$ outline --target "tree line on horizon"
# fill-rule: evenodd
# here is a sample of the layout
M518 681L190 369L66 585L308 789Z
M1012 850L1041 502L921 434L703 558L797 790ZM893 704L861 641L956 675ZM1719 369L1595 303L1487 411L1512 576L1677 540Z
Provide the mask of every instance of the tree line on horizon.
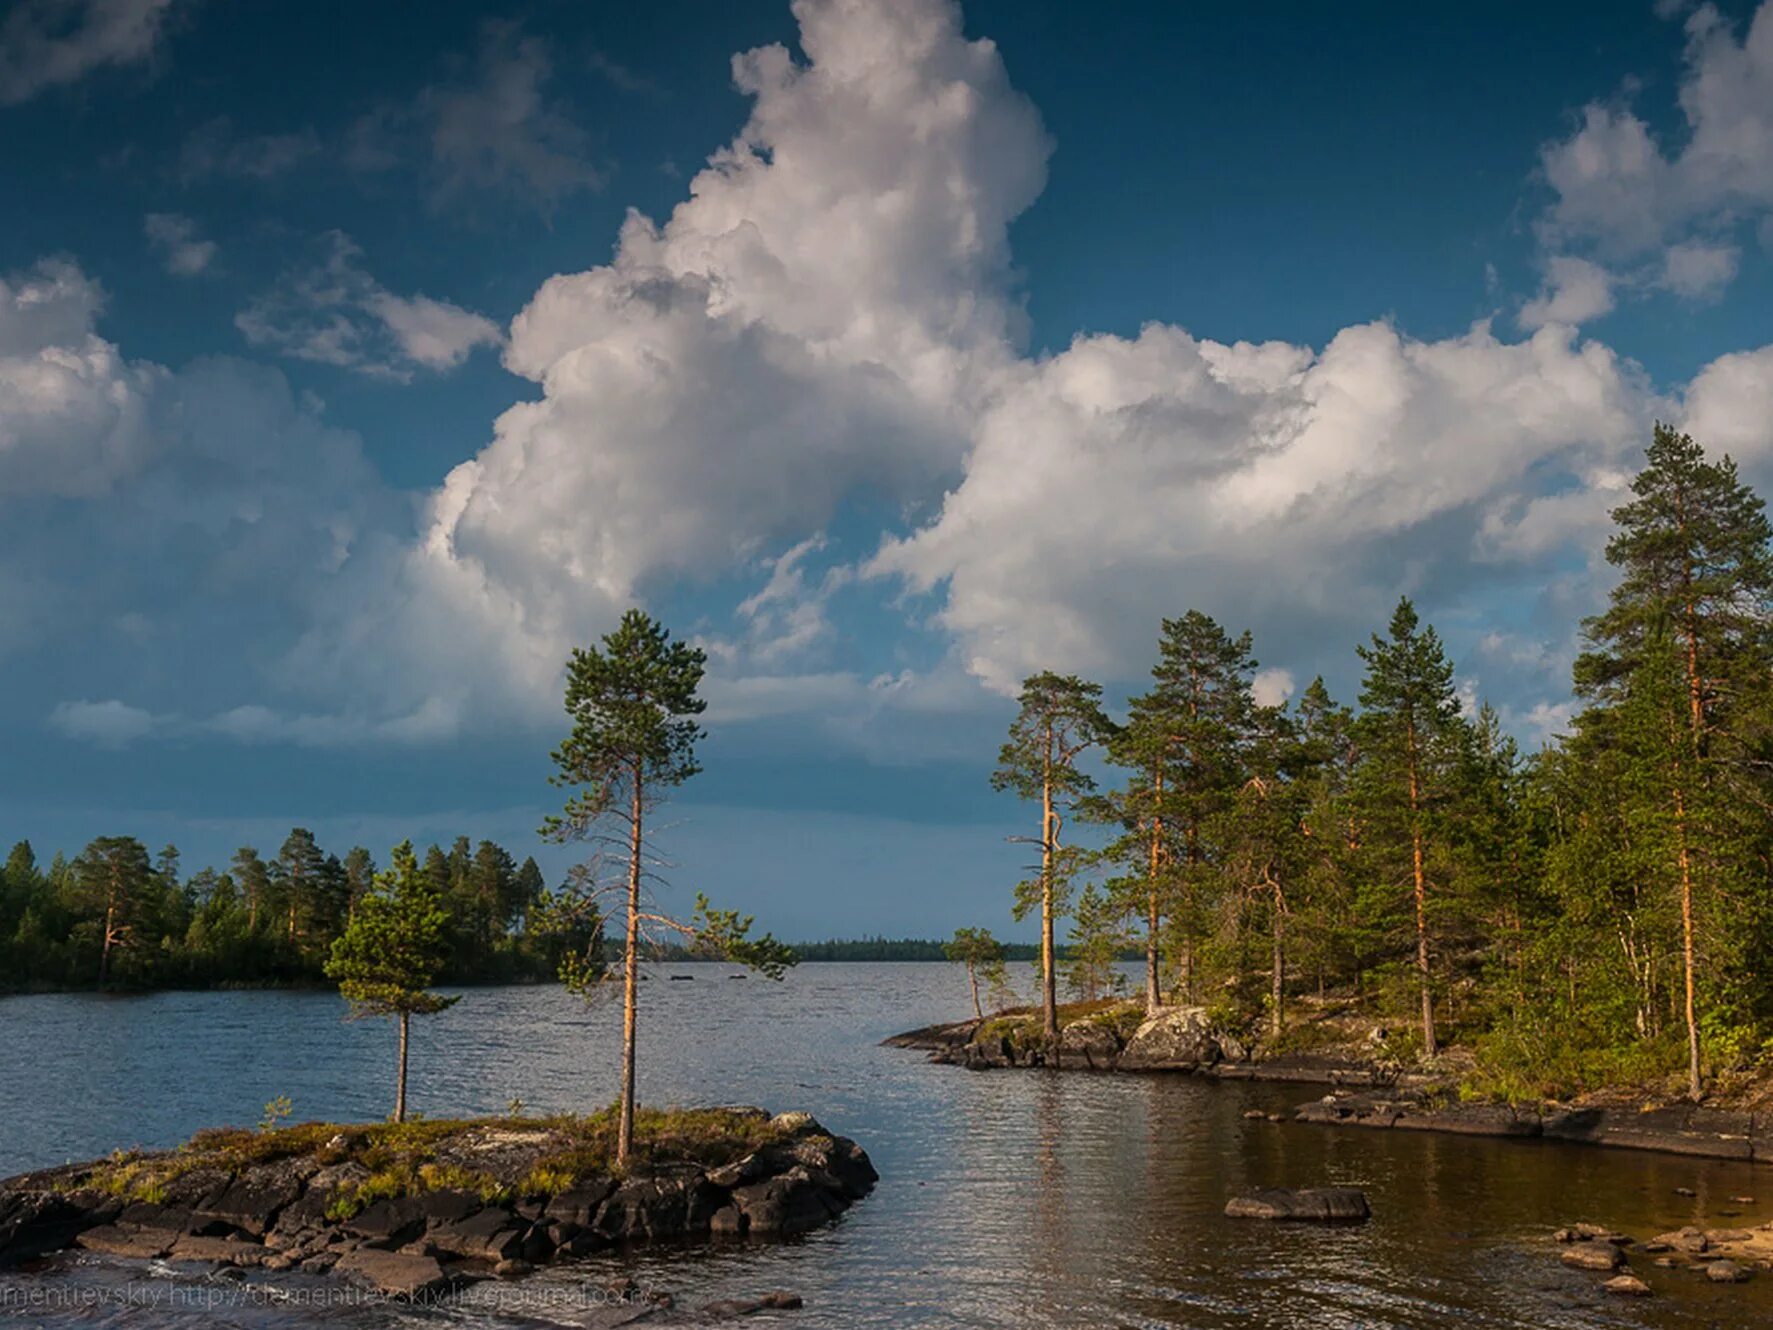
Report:
M1492 707L1462 699L1445 645L1406 597L1358 654L1365 672L1355 706L1334 699L1321 676L1280 706L1255 701L1253 640L1194 610L1162 622L1150 687L1111 719L1095 682L1049 671L1028 677L993 782L1035 805L1034 864L1014 895L1014 916L1041 921L1041 1007L1048 1040L1058 1038L1056 922L1071 918L1073 990L1094 997L1112 987L1112 961L1130 941L1143 946L1146 1004L1197 1003L1276 1050L1311 1039L1302 1010L1369 1016L1398 1057L1433 1059L1452 1044L1470 1052L1488 1089L1535 1096L1676 1075L1695 1099L1715 1075L1755 1067L1773 1048L1773 537L1762 504L1727 457L1713 463L1690 437L1659 425L1605 551L1619 578L1604 611L1584 621L1573 683L1580 706L1564 736L1527 756Z
M253 846L240 847L226 868L183 873L178 849L170 844L153 856L139 840L126 836L97 837L71 860L59 853L44 866L26 840L15 844L0 870L0 991L38 989L209 987L320 984L334 943L363 899L374 889L379 869L369 850L355 845L342 857L326 851L308 829L296 827L269 860ZM529 929L530 910L545 893L543 874L532 856L519 861L491 839L473 843L464 835L446 849L434 844L413 860L450 918L438 980L447 983L511 982L549 977L568 941Z

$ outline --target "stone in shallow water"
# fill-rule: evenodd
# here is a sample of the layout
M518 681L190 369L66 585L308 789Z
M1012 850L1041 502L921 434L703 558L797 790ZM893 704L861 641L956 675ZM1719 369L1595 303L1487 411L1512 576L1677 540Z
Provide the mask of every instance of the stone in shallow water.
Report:
M1625 1257L1618 1247L1610 1243L1592 1240L1577 1241L1565 1248L1561 1258L1564 1264L1581 1269L1609 1271L1618 1269L1625 1264Z
M1712 1282L1721 1283L1740 1283L1750 1278L1750 1271L1736 1262L1728 1259L1710 1262L1705 1268L1706 1277Z
M1370 1217L1370 1209L1365 1194L1356 1188L1266 1189L1234 1198L1226 1205L1226 1216L1272 1220L1331 1222L1365 1220Z
M1608 1293L1621 1296L1640 1297L1650 1296L1651 1290L1643 1281L1630 1274L1622 1274L1609 1279L1602 1284L1602 1288Z

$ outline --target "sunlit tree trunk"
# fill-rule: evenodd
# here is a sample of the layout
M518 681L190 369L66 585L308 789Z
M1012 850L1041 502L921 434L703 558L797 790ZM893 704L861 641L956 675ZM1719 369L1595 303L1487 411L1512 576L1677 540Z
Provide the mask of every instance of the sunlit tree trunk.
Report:
M624 964L624 1004L623 1047L617 1152L617 1164L627 1164L633 1143L635 1106L639 920L643 837L642 773L638 762L631 771L630 832L627 904L627 927Z
M1049 724L1046 738L1042 790L1043 825L1042 836L1042 916L1043 1030L1049 1050L1056 1050L1058 1038L1054 933L1055 921L1054 881L1053 877L1056 835L1052 780L1052 753L1054 737Z
M1148 880L1146 970L1146 1003L1148 1012L1155 1012L1161 1004L1159 968L1160 882L1162 867L1162 848L1163 822L1158 810L1162 807L1163 775L1161 765L1153 771L1151 831Z
M401 1012L398 1017L398 1042L396 1098L393 1119L397 1124L406 1121L406 1110L410 1013Z

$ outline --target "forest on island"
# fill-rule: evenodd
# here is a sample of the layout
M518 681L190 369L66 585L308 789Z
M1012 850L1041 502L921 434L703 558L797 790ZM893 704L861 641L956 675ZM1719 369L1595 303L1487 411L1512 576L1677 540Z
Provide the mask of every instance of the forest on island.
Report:
M1444 642L1407 599L1358 652L1363 677L1357 698L1339 701L1318 677L1285 705L1259 705L1252 692L1257 663L1251 638L1194 610L1162 623L1150 685L1115 719L1104 710L1101 687L1075 676L1041 672L1027 679L994 783L1028 801L1033 868L1015 895L1016 917L1039 920L1046 939L1069 916L1073 961L1045 963L1039 976L1050 1038L1060 974L1078 996L1099 997L1118 987L1114 959L1131 941L1145 948L1145 1001L1200 1003L1269 1052L1304 1049L1363 1028L1372 1051L1399 1062L1464 1063L1469 1082L1486 1092L1529 1097L1666 1078L1697 1098L1718 1080L1762 1070L1773 1044L1773 562L1764 507L1727 457L1713 462L1691 438L1659 426L1606 548L1618 580L1603 611L1583 623L1573 682L1579 706L1559 740L1527 755L1491 706L1463 696Z

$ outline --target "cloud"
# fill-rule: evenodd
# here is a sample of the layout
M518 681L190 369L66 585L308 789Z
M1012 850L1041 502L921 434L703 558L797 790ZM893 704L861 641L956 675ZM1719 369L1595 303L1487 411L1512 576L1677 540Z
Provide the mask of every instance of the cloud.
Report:
M721 725L795 716L879 761L980 749L971 725L1037 667L1138 681L1160 616L1196 606L1256 635L1266 696L1279 696L1382 622L1399 592L1415 594L1523 725L1552 725L1568 679L1563 644L1536 657L1481 638L1498 623L1525 641L1594 607L1607 517L1656 417L1678 421L1761 466L1773 466L1773 347L1717 359L1680 392L1661 394L1634 363L1575 329L1622 278L1603 259L1558 249L1532 335L1511 341L1486 324L1428 341L1380 320L1344 328L1321 345L1212 341L1168 322L1031 357L1007 232L1043 188L1051 142L989 41L969 40L951 3L799 0L800 53L767 45L732 63L750 115L664 220L629 213L608 263L549 278L512 323L503 363L535 388L499 416L484 447L420 499L416 521L378 481L353 437L330 427L273 372L222 360L172 370L128 361L94 333L98 288L67 264L15 278L0 303L0 385L26 383L24 445L0 445L0 468L73 500L67 510L14 504L0 482L0 633L25 633L74 672L35 714L73 697L111 698L154 719L146 736L219 735L250 743L406 742L557 721L560 662L630 605L725 594L738 579L758 579L695 625L716 659L708 690ZM336 234L240 317L249 338L285 353L394 378L457 363L498 331L467 309L382 288L348 239ZM874 657L839 630L855 605L907 626ZM840 562L838 533L882 512L889 531L859 569ZM106 671L102 642L130 642L131 688ZM238 641L242 652L193 653L190 642Z
M27 705L27 690L56 689L36 702L58 732L108 742L177 735L167 718L189 713L192 698L219 712L253 704L281 706L304 696L301 680L283 672L295 638L362 561L405 538L411 526L403 503L384 489L354 436L328 426L275 371L231 359L200 360L177 370L128 358L95 330L103 299L95 283L72 264L58 261L0 280L0 531L0 650L16 705ZM359 723L381 723L416 710L388 707ZM347 717L351 706L334 694L324 709Z
M1291 697L1296 690L1294 676L1289 670L1282 668L1271 668L1258 671L1252 678L1252 695L1259 706L1278 706Z
M321 152L320 138L311 128L276 134L239 134L229 116L219 116L204 123L188 135L179 153L178 175L186 183L213 177L268 182L289 173Z
M1660 285L1678 295L1691 300L1716 299L1735 277L1741 253L1736 246L1691 240L1672 245L1664 255Z
M150 57L165 29L174 0L18 0L0 23L0 105L23 103L48 88L70 84L99 68L138 63Z
M1685 19L1685 69L1677 97L1685 134L1666 145L1630 106L1595 103L1584 108L1580 126L1569 136L1546 145L1541 155L1542 173L1556 196L1538 226L1548 246L1561 252L1583 243L1610 266L1649 264L1643 287L1662 287L1691 298L1714 296L1735 274L1734 233L1764 223L1773 213L1773 0L1763 0L1742 36L1713 4L1702 4Z
M1765 474L1773 454L1773 346L1722 356L1705 366L1685 389L1683 425L1711 449L1727 452Z
M176 276L186 277L195 276L207 270L217 253L216 242L198 238L196 225L190 218L175 214L151 213L144 216L144 233L153 249L158 253L166 270Z
M120 748L146 736L155 728L156 718L145 710L111 699L101 702L83 701L63 702L57 705L48 718L49 726L66 737L105 748Z
M365 375L404 382L418 369L440 372L459 367L476 348L501 344L501 332L492 320L454 304L421 295L403 297L386 290L362 268L363 250L341 232L333 231L320 239L316 261L286 273L274 288L253 300L236 318L236 325L253 346L269 347L291 357L352 370Z
M1564 547L1583 527L1536 533L1533 548L1513 546L1518 505L1556 483L1584 489L1643 440L1652 400L1639 372L1602 345L1577 342L1568 326L1550 325L1524 343L1500 342L1484 324L1459 337L1422 343L1378 322L1344 329L1321 352L1281 343L1220 345L1166 325L1148 325L1137 338L1087 337L1026 371L982 416L963 482L949 493L938 516L908 537L887 540L868 570L943 596L936 620L954 634L967 669L1002 694L1039 667L1128 677L1159 617L1195 605L1237 627L1253 626L1264 656L1304 665L1312 639L1350 642L1405 590L1434 603L1453 598L1480 561L1534 568L1539 549Z
M1551 323L1578 325L1607 314L1615 305L1612 276L1599 265L1578 257L1559 255L1548 259L1546 282L1539 296L1527 302L1520 311L1518 321L1523 329L1534 330Z
M962 462L969 418L995 376L1010 369L1025 320L1011 294L1007 226L1042 187L1049 144L1033 107L1010 87L995 47L966 39L951 4L800 3L805 64L774 45L735 58L734 81L754 99L748 124L691 182L690 195L662 226L631 212L609 265L549 279L513 323L504 363L542 389L498 418L492 442L429 497L424 538L391 575L398 591L366 593L360 613L372 616L385 598L407 607L410 632L427 643L441 621L473 625L491 644L479 670L507 671L518 692L549 690L567 646L605 628L622 606L679 578L707 578L744 566L823 529L843 501L860 492L900 502L922 499ZM348 622L315 630L316 671L345 670L358 629ZM458 648L448 687L473 689L469 663Z
M447 196L478 188L513 192L546 209L570 194L602 187L603 175L588 159L588 138L564 103L547 95L554 68L547 44L539 38L523 36L512 25L490 24L485 30L472 79L429 87L419 97L418 111L429 127L430 151L442 178L442 193Z
M86 498L105 493L143 466L154 451L153 405L163 374L154 367L125 364L113 346L94 335L91 328L104 301L98 285L68 261L52 260L9 278L0 276L0 511L8 499Z

